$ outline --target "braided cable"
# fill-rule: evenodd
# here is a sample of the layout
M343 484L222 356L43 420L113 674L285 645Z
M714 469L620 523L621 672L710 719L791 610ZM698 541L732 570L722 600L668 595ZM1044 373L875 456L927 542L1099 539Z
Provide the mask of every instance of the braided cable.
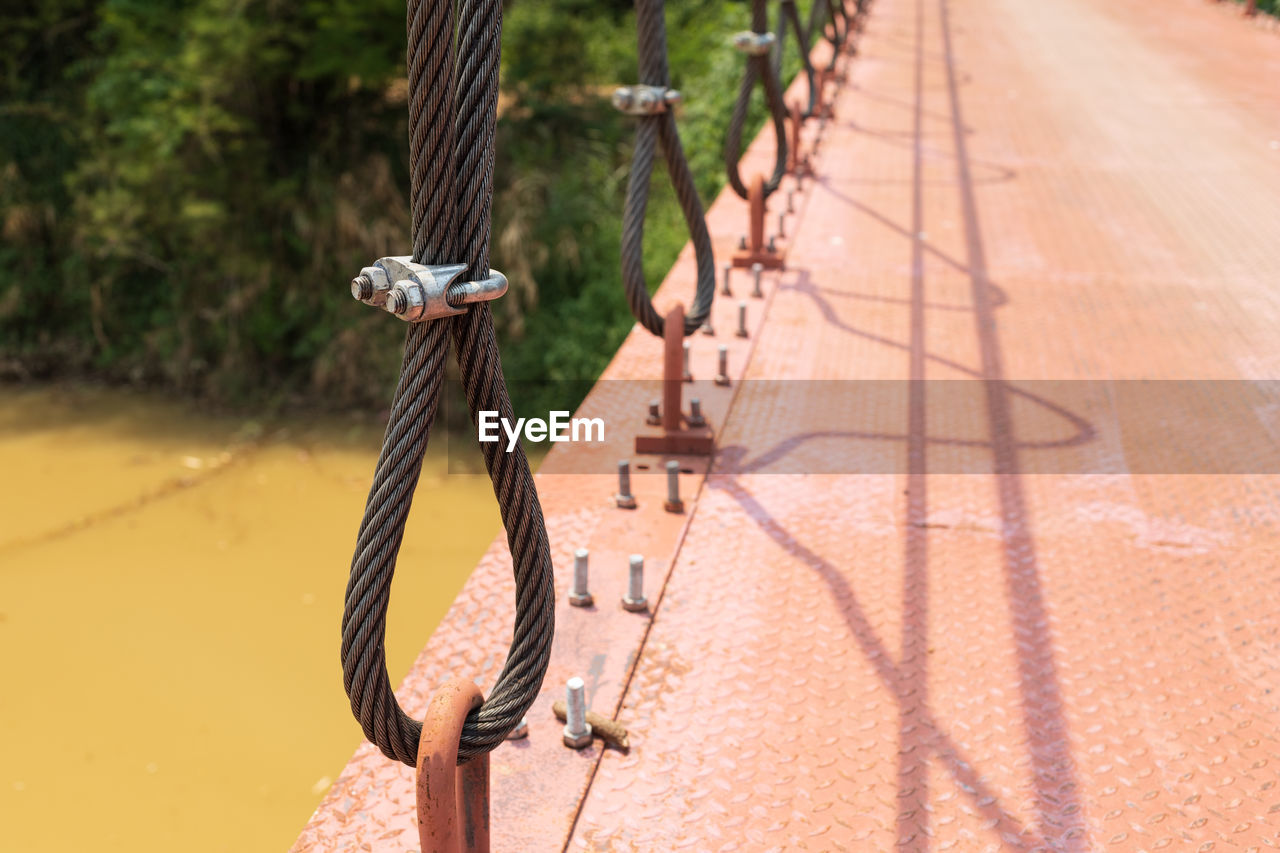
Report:
M786 109L783 101L781 83L769 55L748 55L746 67L739 93L732 112L724 146L724 156L729 183L740 198L747 199L748 191L740 173L740 162L742 154L742 141L751 94L758 80L763 82L766 103L774 126L776 145L775 168L764 186L765 199L777 190L786 172L788 148L786 129ZM752 0L752 31L762 35L768 32L766 0Z
M837 60L849 37L850 23L848 14L843 0L815 0L815 6L824 3L827 8L829 28L823 27L824 36L832 46L832 53L827 67L827 71L835 71Z
M809 32L802 27L795 0L780 0L775 44L772 56L774 74L781 79L782 64L785 44L789 25L795 34L804 73L808 83L808 104L801 114L801 119L807 119L814 115L817 105L817 96L815 74L810 55Z
M625 201L621 247L622 276L630 310L643 327L658 337L664 336L665 323L652 304L644 278L643 261L643 234L655 148L661 146L671 181L695 250L697 281L693 302L684 320L684 335L690 335L703 324L709 315L715 292L715 264L711 242L701 202L680 141L673 110L668 109L659 113L640 117ZM642 84L666 87L670 84L663 0L636 0L639 78Z
M512 557L516 591L516 615L511 646L499 678L483 705L468 714L461 736L458 763L498 747L535 700L548 667L554 630L554 585L551 556L544 519L529 463L521 447L503 453L496 442L481 445L494 494L498 502ZM502 19L502 0L464 0L460 17L468 22L459 41L459 55L464 58L460 76L471 84L459 94L457 109L458 129L455 158L460 185L459 239L471 279L488 275ZM451 320L452 337L473 426L481 410L496 411L507 420L515 419L502 369L492 315L483 302Z
M480 407L512 416L489 309L480 304L459 317L410 325L387 431L360 527L344 604L341 653L346 693L366 737L390 758L415 766L421 723L407 716L397 702L386 670L384 640L391 581L438 402L449 339L453 340L473 421ZM463 254L471 278L487 275L501 23L501 0L464 0L459 19L468 21L456 47L463 61L459 78L469 83L455 92L453 49L455 11L451 2L411 0L407 13L411 183L414 259L422 263L443 263ZM508 536L516 581L517 618L509 657L488 700L468 715L461 739L458 763L495 748L533 702L546 670L554 624L554 591L545 525L526 457L518 451L491 459L492 445L485 445L485 458Z

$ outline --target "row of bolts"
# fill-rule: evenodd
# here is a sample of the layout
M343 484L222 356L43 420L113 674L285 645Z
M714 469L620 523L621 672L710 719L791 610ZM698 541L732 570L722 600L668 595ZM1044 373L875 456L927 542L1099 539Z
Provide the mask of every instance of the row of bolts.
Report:
M592 741L592 727L586 720L585 685L582 678L575 676L566 682L566 724L563 731L563 740L566 746L581 750ZM621 600L622 609L631 612L644 612L648 610L648 600L644 593L644 557L638 553L629 556L629 577L628 590ZM578 607L588 607L594 604L594 599L588 588L589 552L585 547L574 551L574 570L572 587L568 596L569 604ZM683 512L683 503L679 493L679 462L672 460L666 463L668 493L664 507L671 512ZM615 497L616 505L622 508L636 508L637 502L630 489L630 460L620 460L618 464L619 490ZM524 738L528 733L527 718L523 718L507 736L509 740Z
M574 750L584 748L592 742L592 727L586 720L585 683L581 677L575 676L566 681L566 724L563 730L563 743ZM629 589L621 601L622 608L630 612L645 612L649 607L643 588L644 558L639 553L629 556ZM589 607L595 602L588 589L589 551L585 547L574 551L573 584L568 596L569 604L579 607ZM683 512L683 503L679 493L679 462L672 460L666 463L668 493L664 508L672 512ZM635 508L637 504L630 487L630 460L619 460L618 465L619 488L614 500L619 508ZM728 385L727 364L727 346L721 345L718 350L719 368L715 381L717 385ZM763 298L761 280L763 269L762 263L752 265L753 281L752 298ZM699 426L705 423L698 398L691 398L690 426ZM737 337L747 337L746 320L747 302L739 301ZM528 736L527 718L523 718L507 737L511 740L520 739ZM724 264L721 295L731 296L730 281L731 264ZM689 360L690 350L687 340L684 344L684 381L691 381ZM660 423L659 402L650 402L649 423ZM713 335L714 331L709 320L701 327L704 335ZM788 212L793 212L791 192L787 192ZM781 234L784 214L779 215L779 230Z
M585 683L581 677L574 676L566 682L566 724L563 731L563 741L569 748L582 749L592 741L592 727L586 720ZM622 598L622 608L630 612L645 612L649 607L643 588L644 558L638 553L629 556L629 590ZM591 606L595 601L588 588L588 548L579 548L574 553L573 586L568 596L569 604L579 607ZM683 512L683 502L679 493L679 462L670 459L665 466L667 477L667 498L663 507L669 512ZM619 508L635 508L637 503L630 486L630 460L618 461L618 491L614 498ZM715 380L718 385L729 385L727 373L727 347L722 345L719 349L719 373ZM691 398L690 426L698 426L705 422L698 398ZM753 267L754 288L753 297L762 297L761 282L762 265L756 263ZM528 735L527 719L522 719L507 739L520 739ZM746 301L739 303L739 337L746 337ZM649 408L649 423L660 423L659 402L653 401ZM684 343L684 378L690 381L689 356L689 343ZM731 265L725 265L722 294L731 295L729 283ZM713 334L709 321L703 328L704 334Z

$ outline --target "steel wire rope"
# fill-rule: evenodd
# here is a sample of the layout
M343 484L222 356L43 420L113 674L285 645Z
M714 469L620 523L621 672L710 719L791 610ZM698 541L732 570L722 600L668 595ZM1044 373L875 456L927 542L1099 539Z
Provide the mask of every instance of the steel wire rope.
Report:
M740 198L748 199L748 190L742 179L739 168L742 154L742 138L745 127L751 94L758 79L763 84L767 107L774 126L776 145L775 168L764 186L765 199L777 190L786 172L788 148L786 129L786 109L783 99L780 79L775 71L769 52L747 56L746 68L730 120L724 146L724 156L729 184ZM766 0L752 0L752 31L758 35L769 34Z
M701 202L679 138L673 109L667 108L655 114L640 116L625 201L621 247L622 278L631 312L644 328L660 338L664 335L665 323L652 304L644 278L643 261L644 223L656 146L661 146L670 179L683 214L695 251L697 281L694 299L685 317L683 335L690 335L707 320L715 294L715 266L713 250ZM636 0L636 9L639 79L642 84L666 88L670 86L664 0Z
M345 690L366 737L388 757L414 766L422 725L399 708L386 669L384 639L390 585L437 404L451 339L473 423L479 410L493 410L509 420L514 415L503 377L491 312L480 302L459 316L409 325L400 378L394 395L388 427L361 523L344 602L341 651ZM414 261L427 264L467 262L466 280L488 275L501 26L501 0L462 0L456 18L461 25L456 48L461 68L455 68L455 8L449 0L410 0L407 11L411 192ZM554 628L554 592L550 551L543 517L527 458L518 446L509 454L490 442L481 445L512 555L516 592L516 615L510 651L497 681L485 702L466 717L458 754L459 763L497 747L528 710L545 676Z
M811 44L818 38L824 38L832 47L831 56L826 66L827 71L834 71L841 50L846 42L849 28L848 17L843 0L814 0L810 10L808 34ZM840 25L843 20L844 28L842 32Z
M802 26L795 0L780 0L776 38L772 58L774 73L781 81L782 64L788 28L788 24L794 30L804 73L808 83L808 104L801 114L802 120L813 116L817 105L817 96L815 74L810 55L810 43L809 32ZM814 6L818 7L819 1L815 0Z

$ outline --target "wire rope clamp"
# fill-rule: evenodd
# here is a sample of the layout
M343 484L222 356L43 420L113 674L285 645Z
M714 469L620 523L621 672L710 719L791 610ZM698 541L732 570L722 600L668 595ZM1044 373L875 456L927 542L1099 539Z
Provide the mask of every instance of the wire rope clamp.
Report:
M732 38L733 46L739 51L751 56L761 56L769 53L775 42L775 36L773 32L759 33L751 31L743 31L735 34Z
M490 848L489 817L489 754L485 753L459 765L457 761L461 734L467 715L484 701L480 690L472 681L454 677L444 684L433 696L425 717L419 742L416 767L416 809L421 850L443 853L488 853Z
M362 268L360 275L353 279L351 285L352 296L363 303L380 308L408 322L420 322L464 314L470 304L497 299L507 292L508 282L503 273L490 269L487 277L478 281L457 281L467 268L465 264L426 265L414 262L410 256L390 256L379 259L371 266Z
M626 114L641 116L661 114L683 102L683 96L679 91L662 86L643 84L619 87L612 93L612 104L618 110Z

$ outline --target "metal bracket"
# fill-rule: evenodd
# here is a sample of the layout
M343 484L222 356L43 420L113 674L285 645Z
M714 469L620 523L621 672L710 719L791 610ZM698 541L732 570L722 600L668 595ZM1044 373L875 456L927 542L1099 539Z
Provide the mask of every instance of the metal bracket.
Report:
M662 86L639 84L640 85L618 87L612 94L612 105L621 112L632 115L653 115L662 113L682 102L683 96L679 91Z
M488 277L480 281L460 282L455 281L468 267L464 264L425 265L412 261L411 256L390 256L379 259L371 266L363 268L351 284L352 296L365 304L382 308L408 322L419 322L463 314L468 304L500 298L508 290L508 282L503 273L490 269Z
M474 682L454 677L440 688L433 697L424 720L418 748L416 767L416 807L421 850L442 853L487 853L490 849L489 814L489 753L484 753L458 766L457 758L462 729L468 713L482 704L483 696Z
M764 237L764 219L766 211L766 204L764 190L764 175L756 173L749 187L749 218L750 240L748 244L744 239L744 244L732 259L733 267L750 268L759 262L763 269L781 269L784 265L784 253L772 237L767 244Z
M767 54L772 48L775 42L775 33L758 33L750 31L744 31L734 34L733 39L733 44L736 49L751 56L758 56Z
M704 418L697 426L682 414L683 381L682 373L684 322L684 309L682 304L677 304L664 317L664 371L660 431L648 431L635 435L635 452L641 454L672 454L711 455L714 450L714 432Z
M812 176L813 172L808 154L801 154L803 119L802 111L798 102L793 102L789 112L789 117L791 130L788 148L788 157L787 170L789 174L795 175Z

